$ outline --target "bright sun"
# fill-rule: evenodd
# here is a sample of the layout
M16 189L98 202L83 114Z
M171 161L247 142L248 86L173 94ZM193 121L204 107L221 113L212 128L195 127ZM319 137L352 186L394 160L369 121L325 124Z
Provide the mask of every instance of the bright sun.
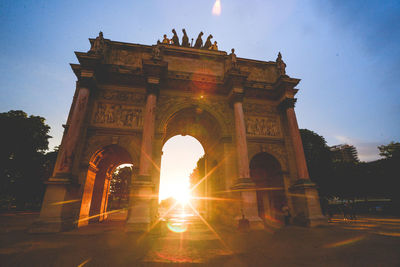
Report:
M187 135L188 136L175 136L169 139L165 144L163 148L163 155L161 161L160 186L159 193L159 201L172 197L180 204L187 204L191 198L190 181L190 175L196 167L197 162L200 157L204 155L204 151L199 141L192 137Z
M173 195L173 197L179 204L184 205L185 205L190 201L191 197L190 191L189 188L180 188L180 190L176 190L176 191Z

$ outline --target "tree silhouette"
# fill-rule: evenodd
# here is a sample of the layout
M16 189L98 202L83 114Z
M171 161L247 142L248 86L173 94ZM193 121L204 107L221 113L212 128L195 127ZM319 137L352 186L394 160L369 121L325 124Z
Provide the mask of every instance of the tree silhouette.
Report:
M393 141L388 144L389 145L384 145L378 146L379 151L380 151L379 155L380 155L387 159L394 159L399 160L400 158L400 143L398 142L393 142Z
M112 175L110 183L110 189L108 209L110 210L114 209L118 209L122 208L127 207L129 199L129 187L131 179L132 173L132 166L127 167L117 168L116 170Z
M45 152L48 148L48 140L50 137L48 134L50 127L45 124L45 118L38 116L29 116L24 112L20 110L11 110L10 112L0 113L0 126L1 130L0 145L1 148L0 153L0 191L2 206L6 205L11 206L16 205L18 209L31 208L40 204L43 192L43 180L46 175L44 170L46 163L49 168L49 162L45 163L51 156L45 156Z

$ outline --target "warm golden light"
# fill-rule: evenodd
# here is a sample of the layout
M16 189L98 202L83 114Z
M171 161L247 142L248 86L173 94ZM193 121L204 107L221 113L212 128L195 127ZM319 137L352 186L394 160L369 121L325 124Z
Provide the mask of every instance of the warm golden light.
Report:
M177 188L177 189L174 194L173 197L178 203L182 205L186 205L190 200L191 198L190 189L187 187L180 187L182 188Z
M212 10L212 14L215 15L219 16L221 13L221 4L220 0L216 0L213 6Z
M159 197L159 201L172 197L180 204L186 204L191 197L190 182L189 176L195 167L198 160L204 154L204 150L199 142L195 138L188 136L175 136L169 139L165 144L163 148L163 154L161 162L160 184Z

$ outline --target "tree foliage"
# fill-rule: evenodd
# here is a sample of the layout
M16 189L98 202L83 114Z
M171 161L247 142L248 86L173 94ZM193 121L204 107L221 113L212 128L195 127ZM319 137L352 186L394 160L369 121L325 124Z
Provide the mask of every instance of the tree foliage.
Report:
M320 189L320 193L325 194L331 193L330 192L332 168L332 163L331 152L324 138L312 131L307 129L300 129L300 132L303 144L304 151L309 172L310 179L318 185Z
M341 145L332 146L330 149L332 154L332 158L334 162L352 162L354 163L359 162L357 149L353 145L343 144L339 144Z
M0 113L0 123L1 133L0 144L1 148L0 153L0 191L1 205L16 206L21 209L38 206L41 202L43 191L43 180L49 176L56 157L57 152L45 154L48 147L49 132L50 128L45 122L45 118L38 116L29 116L24 112L20 110L11 110L10 112Z
M399 160L400 158L400 143L398 142L393 142L393 141L386 145L377 146L380 152L379 155L387 159L394 159Z
M312 131L305 129L300 130L303 143L306 160L310 175L310 179L317 184L321 196L326 197L333 196L350 199L356 198L375 197L382 197L392 199L394 205L400 204L400 193L397 184L400 171L399 156L400 147L399 143L391 142L390 144L379 146L380 154L386 158L370 162L359 162L357 155L357 151L355 147L351 145L341 145L335 146L330 149L327 145L325 139L321 136Z
M132 166L126 166L121 168L117 168L113 174L110 183L110 189L108 209L118 209L122 208L127 207L129 200L129 187L132 175Z
M194 169L190 175L190 183L192 186L198 183L202 177L203 178L205 175L205 158L203 155L197 162L196 164L196 168Z

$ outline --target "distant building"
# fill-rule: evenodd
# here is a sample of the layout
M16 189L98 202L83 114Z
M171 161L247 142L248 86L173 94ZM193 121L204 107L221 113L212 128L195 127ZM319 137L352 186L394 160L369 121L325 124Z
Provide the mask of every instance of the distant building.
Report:
M330 149L332 153L332 158L334 162L357 162L359 161L358 157L358 153L355 147L351 145L345 144L339 144L341 145L337 145L330 147Z

